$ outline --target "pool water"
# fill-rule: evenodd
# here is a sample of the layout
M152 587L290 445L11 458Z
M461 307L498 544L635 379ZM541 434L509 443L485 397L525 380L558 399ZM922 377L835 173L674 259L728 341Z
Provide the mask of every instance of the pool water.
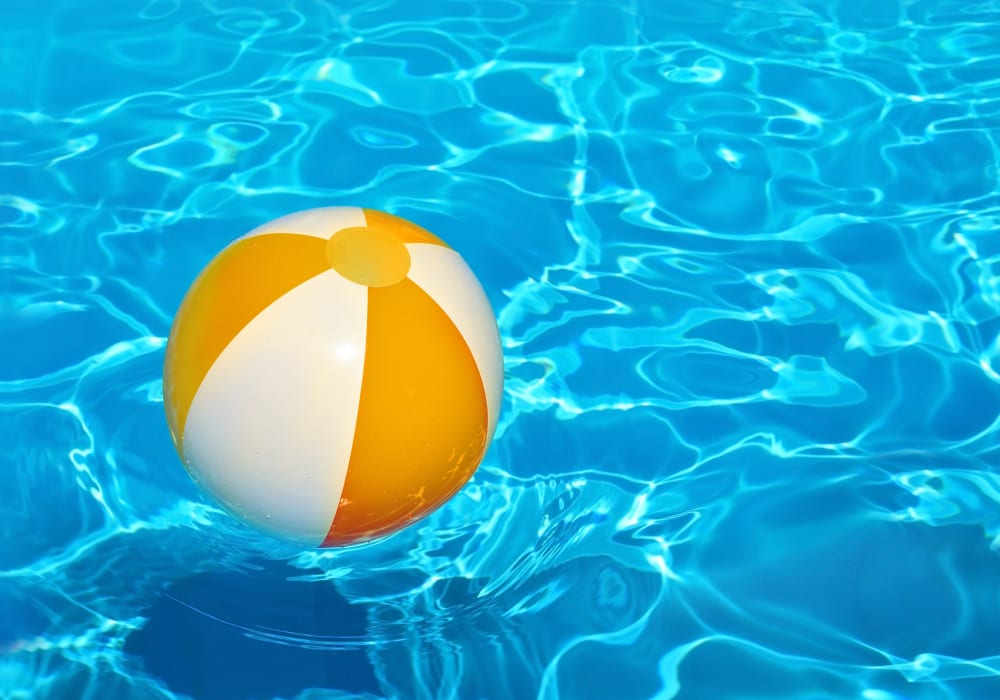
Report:
M1000 4L990 1L477 0L41 2L5 0L0 18L0 699L571 699L952 700L1000 698L1000 194ZM162 361L173 314L193 277L226 244L263 222L298 209L353 204L393 212L427 227L459 250L480 277L497 314L505 348L506 388L498 435L473 481L433 516L381 542L342 550L303 550L261 535L230 517L193 485L173 451L162 411Z

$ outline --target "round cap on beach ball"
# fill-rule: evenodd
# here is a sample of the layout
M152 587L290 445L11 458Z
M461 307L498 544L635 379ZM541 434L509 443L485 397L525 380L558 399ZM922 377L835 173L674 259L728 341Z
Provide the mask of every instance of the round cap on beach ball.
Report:
M496 429L503 387L503 361L496 318L480 282L459 254L434 235L409 221L387 213L354 207L327 207L290 214L259 227L222 250L196 278L179 308L168 340L164 368L164 404L174 445L193 479L227 509L259 530L309 546L330 547L370 540L396 531L428 515L461 489L480 464Z

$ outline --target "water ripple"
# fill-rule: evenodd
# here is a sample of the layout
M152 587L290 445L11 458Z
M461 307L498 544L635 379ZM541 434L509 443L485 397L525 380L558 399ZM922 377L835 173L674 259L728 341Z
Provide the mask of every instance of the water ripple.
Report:
M0 696L136 698L707 698L993 699L1000 693L998 656L1000 549L1000 267L998 160L1000 13L995 3L631 2L365 2L361 3L109 2L102 12L75 0L15 11L2 30L0 97L0 534ZM508 379L497 439L473 482L429 519L381 542L337 551L303 551L250 532L199 493L175 459L162 414L161 357L173 314L192 277L221 247L265 219L318 204L360 204L409 216L453 243L479 273L499 316Z

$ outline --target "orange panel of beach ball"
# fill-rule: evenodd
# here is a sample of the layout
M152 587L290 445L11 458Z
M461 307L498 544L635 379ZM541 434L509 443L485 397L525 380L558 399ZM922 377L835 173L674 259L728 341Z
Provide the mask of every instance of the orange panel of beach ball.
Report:
M433 234L406 220L387 213L352 207L327 207L294 213L263 225L226 247L197 277L180 306L168 340L164 369L164 401L169 427L177 450L193 479L232 513L263 531L307 546L328 547L366 541L392 533L428 515L461 489L479 465L495 433L503 388L503 359L495 315L479 281L460 255Z

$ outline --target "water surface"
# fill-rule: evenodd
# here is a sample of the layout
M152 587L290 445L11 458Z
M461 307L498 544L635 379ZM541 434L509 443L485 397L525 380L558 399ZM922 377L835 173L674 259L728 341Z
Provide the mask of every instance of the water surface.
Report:
M573 699L951 700L1000 697L1000 449L1000 219L996 135L1000 130L1000 6L993 2L741 2L494 0L331 2L15 2L0 10L0 651L0 698ZM505 346L507 383L499 434L474 480L446 506L421 523L371 547L300 551L244 528L196 489L175 457L163 415L160 365L172 317L193 277L224 245L262 222L306 207L345 204L389 210L422 224L456 247L480 276L496 310Z

